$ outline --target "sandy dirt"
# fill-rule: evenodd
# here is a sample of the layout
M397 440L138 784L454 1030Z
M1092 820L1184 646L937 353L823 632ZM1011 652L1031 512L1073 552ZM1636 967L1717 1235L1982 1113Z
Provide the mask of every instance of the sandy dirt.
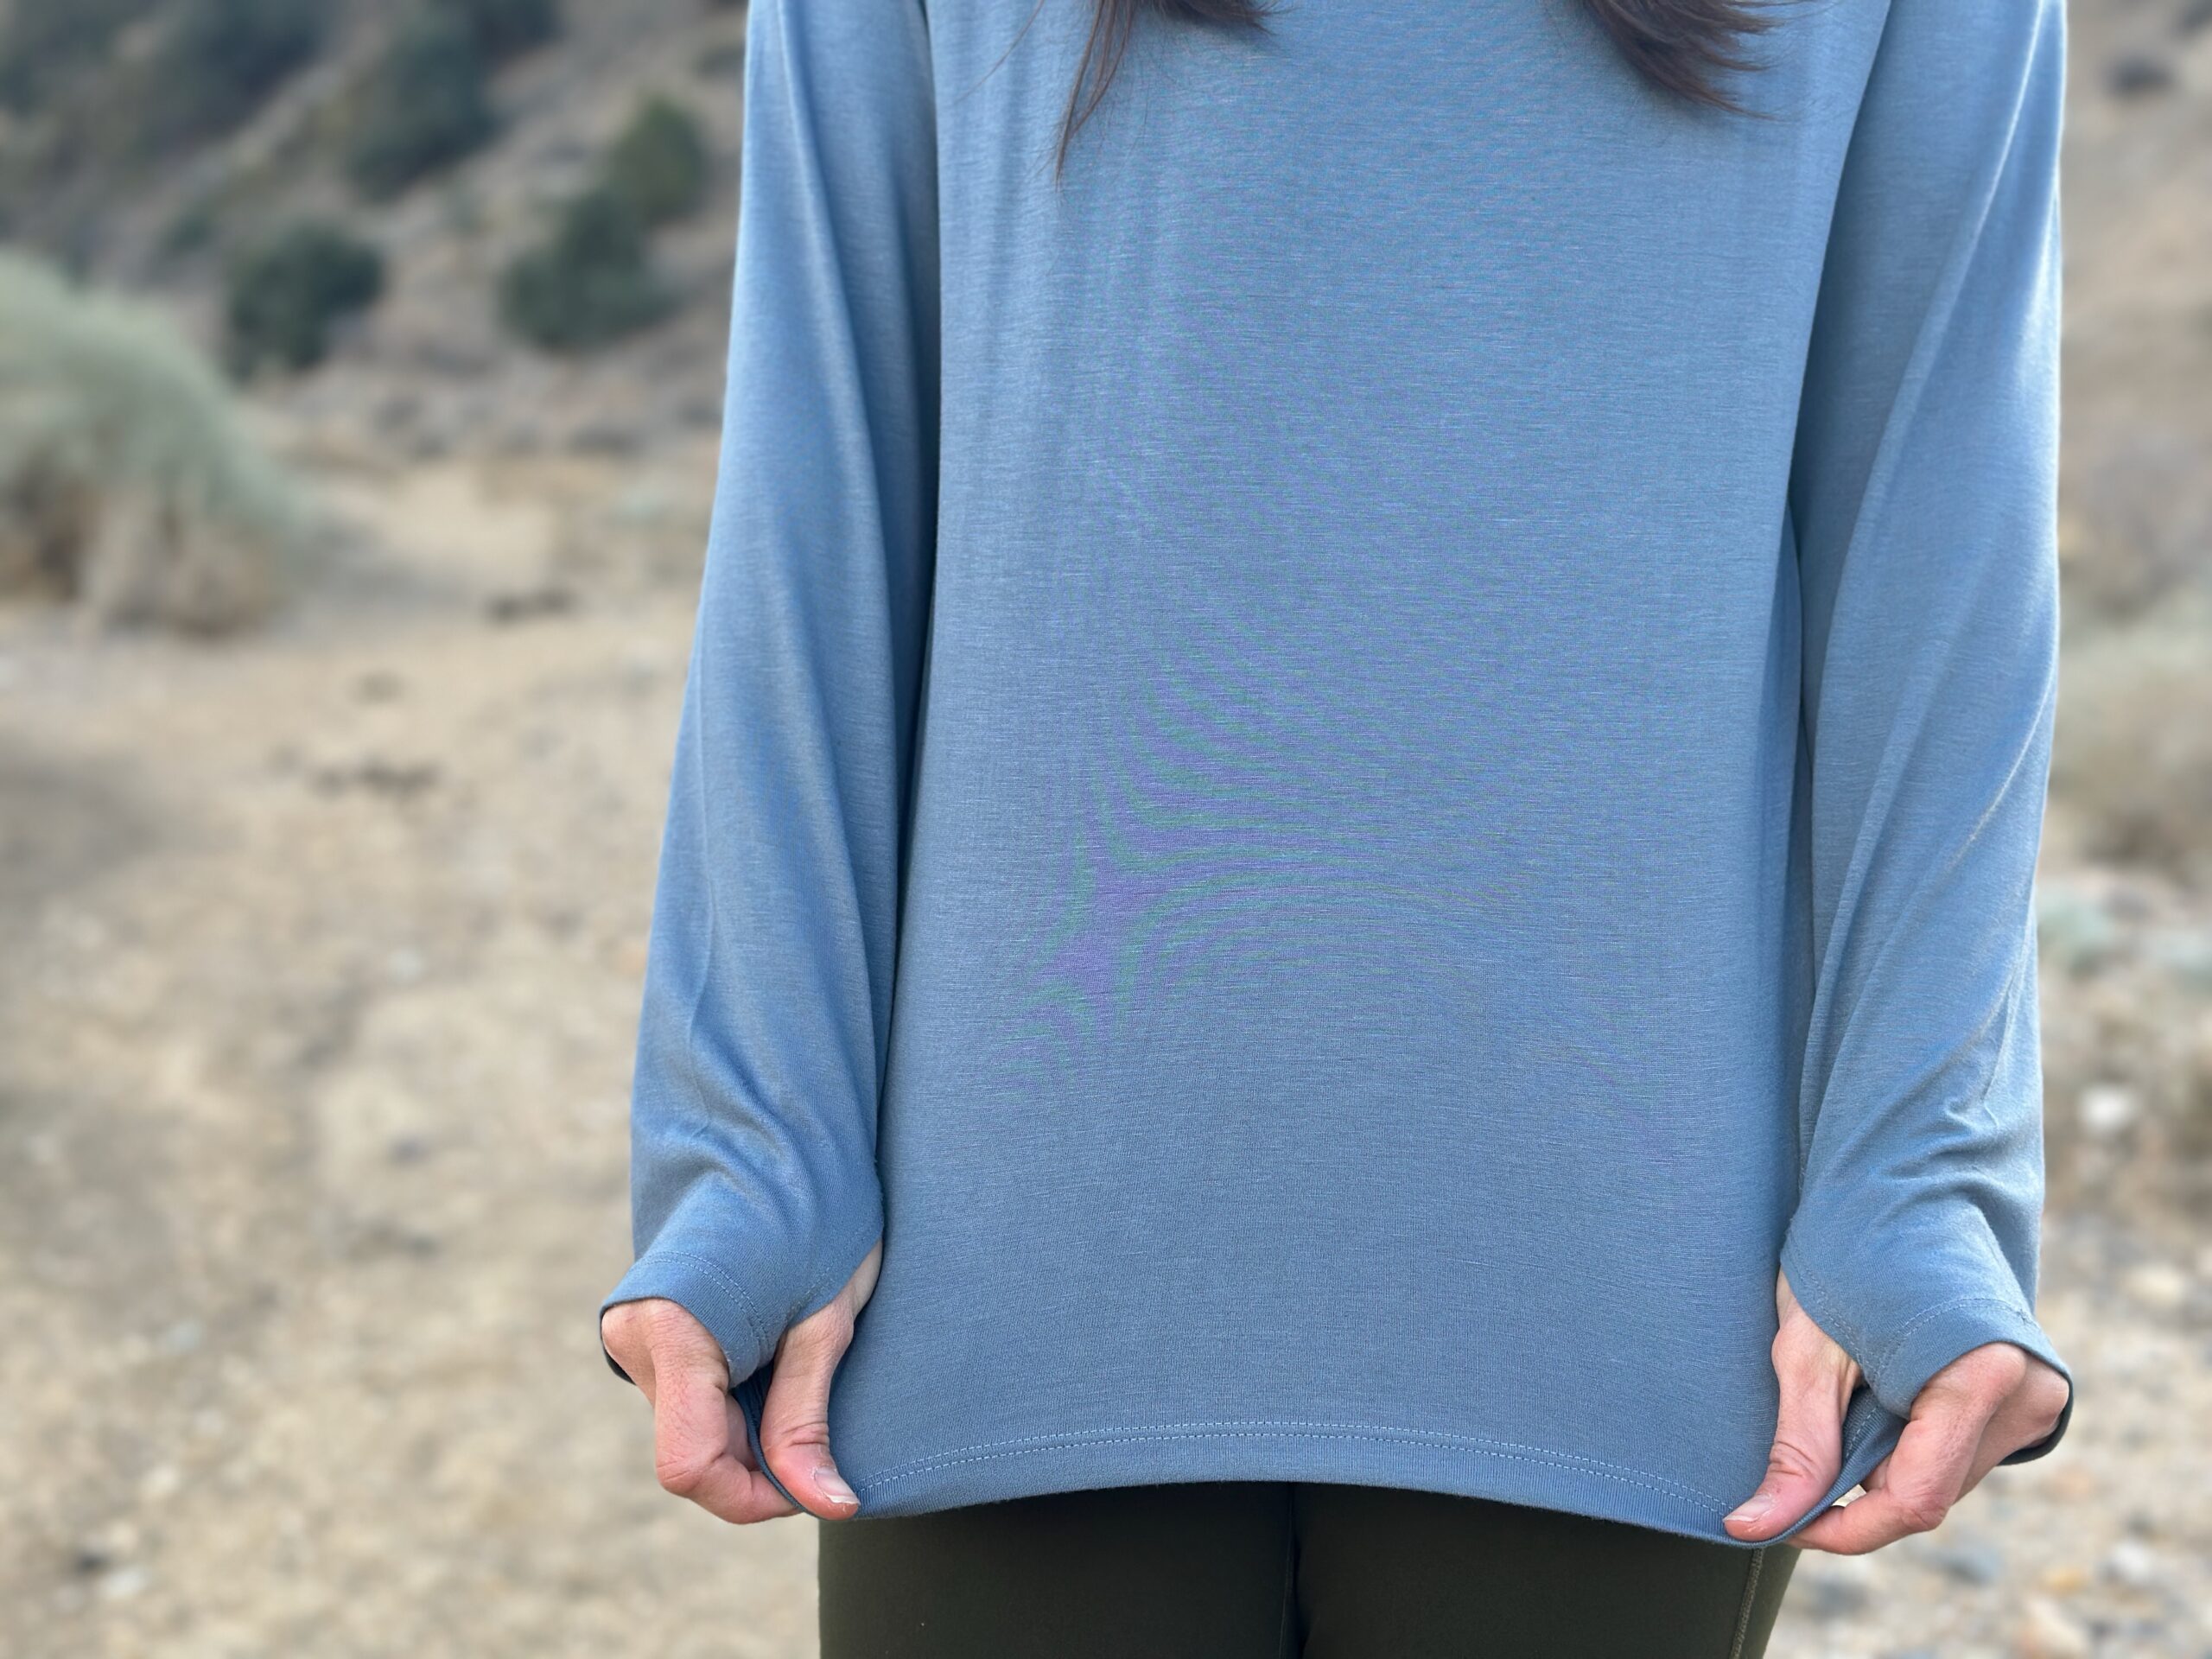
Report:
M336 479L328 570L273 631L226 645L82 636L52 613L0 613L0 1647L7 1656L797 1656L812 1651L811 1521L731 1530L658 1491L643 1402L604 1368L593 1337L595 1303L627 1262L626 1093L660 811L691 622L688 579L604 579L591 560L604 543L572 494L454 465ZM2212 1649L2212 1256L2175 1228L2054 1217L2043 1311L2081 1373L2076 1424L2059 1454L1995 1477L1938 1533L1864 1560L1802 1564L1776 1655L2207 1655ZM696 455L671 466L696 492L708 469Z

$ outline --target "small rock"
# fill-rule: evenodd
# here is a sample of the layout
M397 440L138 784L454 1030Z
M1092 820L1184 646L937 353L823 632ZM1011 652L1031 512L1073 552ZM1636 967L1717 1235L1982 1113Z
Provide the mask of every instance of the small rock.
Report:
M2133 99L2169 92L2177 81L2172 67L2164 60L2143 52L2125 54L2112 64L2107 73L2107 85L2115 97Z
M311 786L325 796L338 796L353 789L399 800L410 800L429 790L439 781L439 768L433 763L401 764L372 757L350 766L329 766L317 768L308 775Z
M486 615L493 624L508 625L540 618L566 614L575 609L576 597L573 591L556 584L518 592L493 595L485 602Z
M1967 1584L1988 1585L1999 1581L2003 1575L2005 1561L2001 1549L1991 1541L1970 1535L1935 1544L1929 1551L1930 1564L1950 1577Z
M2115 1136L2134 1123L2140 1114L2140 1099L2135 1090L2120 1084L2099 1084L2084 1090L2079 1100L2078 1113L2083 1132L2092 1139L2103 1140Z
M2145 1590L2156 1587L2163 1575L2163 1565L2156 1551L2138 1539L2127 1538L2117 1542L2106 1559L2102 1567L2106 1576L2133 1589Z
M2031 1596L2024 1604L2024 1616L2016 1638L2014 1650L2020 1659L2087 1659L2093 1649L2088 1631L2065 1610L2045 1598Z
M99 1592L102 1599L110 1602L119 1602L135 1598L147 1587L149 1579L144 1568L136 1566L124 1566L105 1574L99 1580Z
M2041 1580L2044 1588L2057 1595L2071 1595L2080 1591L2088 1583L2088 1574L2079 1565L2069 1563L2055 1567L2046 1571Z
M2168 1262L2145 1262L2129 1269L2122 1280L2128 1293L2145 1306L2163 1313L2178 1310L2187 1301L2192 1287L2190 1275L2179 1267Z

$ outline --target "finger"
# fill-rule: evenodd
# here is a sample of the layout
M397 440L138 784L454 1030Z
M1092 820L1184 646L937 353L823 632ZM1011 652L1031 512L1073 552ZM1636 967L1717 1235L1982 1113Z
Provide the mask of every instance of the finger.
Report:
M1912 1534L1929 1531L1940 1525L1967 1487L1991 1407L1963 1390L1938 1389L1932 1382L1922 1393L1896 1447L1865 1483L1866 1495L1815 1520L1790 1540L1800 1548L1843 1554L1867 1554Z
M2005 1395L1986 1427L1968 1485L1969 1491L1993 1468L2014 1452L2045 1440L2056 1429L2071 1395L2071 1384L2065 1376L2040 1358L2030 1356L2022 1349L2023 1373L2018 1383Z
M1856 1376L1855 1367L1844 1352L1807 1319L1792 1319L1779 1330L1772 1350L1780 1392L1777 1428L1766 1471L1757 1490L1723 1521L1726 1529L1745 1541L1769 1538L1796 1522L1824 1496L1841 1469L1841 1424Z
M739 1453L746 1446L744 1420L728 1389L726 1370L718 1362L711 1366L662 1367L655 1409L656 1474L664 1488L733 1524L745 1524L793 1513L791 1504Z
M780 1344L763 1410L761 1433L763 1454L776 1477L804 1507L823 1518L846 1519L858 1511L859 1500L836 1469L829 1445L828 1411L833 1375L852 1338L853 1318L842 1298L790 1328Z
M621 1303L607 1309L601 1316L600 1332L603 1350L642 1392L650 1406L652 1388L653 1355L647 1332L652 1315L649 1308L639 1303Z

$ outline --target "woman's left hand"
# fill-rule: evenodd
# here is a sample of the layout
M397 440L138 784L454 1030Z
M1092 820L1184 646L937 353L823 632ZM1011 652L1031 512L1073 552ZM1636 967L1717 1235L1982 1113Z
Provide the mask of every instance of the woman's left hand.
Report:
M1864 1554L1940 1525L1954 1505L2005 1457L2047 1436L2056 1425L2069 1386L2062 1374L2016 1344L1999 1341L1974 1348L1931 1377L1918 1395L1896 1448L1864 1479L1865 1496L1820 1516L1787 1541L1798 1547L1845 1554ZM1729 1534L1755 1542L1786 1529L1821 1499L1840 1471L1842 1417L1859 1376L1858 1365L1800 1306L1784 1275L1777 1282L1780 1324L1771 1352L1780 1385L1780 1414L1767 1471L1757 1491L1724 1521Z

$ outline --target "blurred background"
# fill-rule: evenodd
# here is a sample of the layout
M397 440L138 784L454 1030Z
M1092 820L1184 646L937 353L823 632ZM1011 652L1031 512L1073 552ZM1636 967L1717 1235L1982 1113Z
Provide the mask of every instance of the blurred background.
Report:
M811 1522L731 1530L654 1485L646 1411L599 1358L591 1315L627 1261L626 1094L660 816L713 481L734 230L745 9L696 0L0 0L0 1652L10 1656L797 1656L812 1651ZM2077 1421L2057 1454L1991 1478L1940 1532L1858 1561L1812 1555L1800 1566L1777 1655L2212 1655L2212 3L2074 0L2068 130L2063 690L2041 906L2050 1198L2041 1310L2080 1373Z

